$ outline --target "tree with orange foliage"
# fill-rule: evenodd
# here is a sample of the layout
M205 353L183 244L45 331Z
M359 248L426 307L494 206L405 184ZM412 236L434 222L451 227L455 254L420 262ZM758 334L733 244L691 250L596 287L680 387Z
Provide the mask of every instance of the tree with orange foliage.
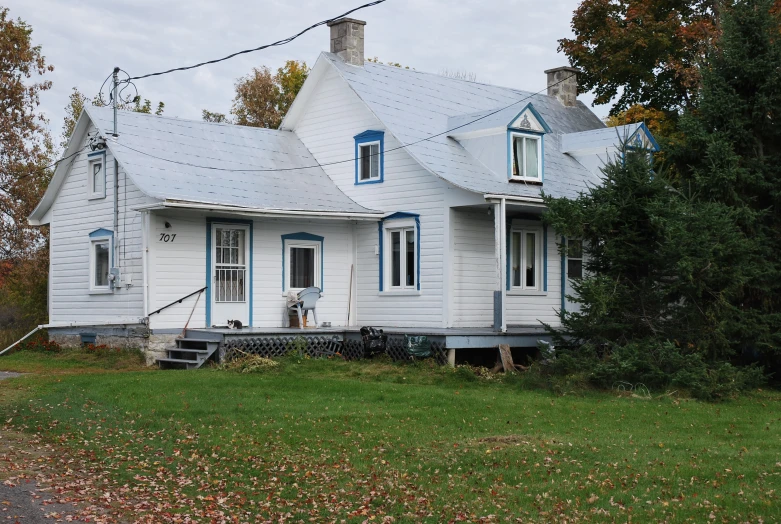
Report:
M595 104L606 104L618 97L610 113L615 115L637 104L672 113L693 106L700 81L700 65L708 48L719 35L718 12L719 0L583 0L574 13L571 25L576 38L559 40L559 49L567 55L572 65L582 70L583 74L579 78L582 90L596 92Z

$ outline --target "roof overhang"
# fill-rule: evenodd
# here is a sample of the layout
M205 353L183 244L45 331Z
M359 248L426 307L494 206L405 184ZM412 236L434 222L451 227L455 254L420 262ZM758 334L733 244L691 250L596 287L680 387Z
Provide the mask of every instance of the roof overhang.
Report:
M166 200L161 202L132 208L136 211L144 212L162 210L196 210L217 213L221 213L255 217L278 218L311 218L324 219L379 221L385 216L384 212L375 211L359 212L342 212L272 209L260 209L200 202Z

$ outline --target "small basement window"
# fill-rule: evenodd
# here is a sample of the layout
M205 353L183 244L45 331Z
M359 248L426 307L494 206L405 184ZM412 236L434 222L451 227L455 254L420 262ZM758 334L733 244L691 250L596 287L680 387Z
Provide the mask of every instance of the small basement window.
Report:
M511 175L513 179L517 179L533 181L541 181L542 165L542 156L541 145L542 141L540 137L524 135L512 134L512 167Z
M99 155L88 158L88 168L87 172L88 180L88 197L91 199L105 198L106 194L105 154L99 154Z

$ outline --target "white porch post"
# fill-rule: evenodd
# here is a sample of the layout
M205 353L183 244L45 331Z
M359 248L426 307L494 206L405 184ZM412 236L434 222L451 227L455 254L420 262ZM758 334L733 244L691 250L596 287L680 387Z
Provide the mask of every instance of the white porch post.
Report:
M506 243L506 201L502 197L494 206L495 232L495 255L496 265L497 289L500 293L499 316L499 327L502 332L506 332L506 255L507 255L505 247Z

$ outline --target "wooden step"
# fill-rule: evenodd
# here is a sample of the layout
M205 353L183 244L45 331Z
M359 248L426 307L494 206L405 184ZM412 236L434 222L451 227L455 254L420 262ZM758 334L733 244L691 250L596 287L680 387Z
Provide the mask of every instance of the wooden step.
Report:
M160 367L164 369L169 368L177 368L192 369L200 366L201 361L195 360L189 360L170 358L162 358L157 360L157 362Z

